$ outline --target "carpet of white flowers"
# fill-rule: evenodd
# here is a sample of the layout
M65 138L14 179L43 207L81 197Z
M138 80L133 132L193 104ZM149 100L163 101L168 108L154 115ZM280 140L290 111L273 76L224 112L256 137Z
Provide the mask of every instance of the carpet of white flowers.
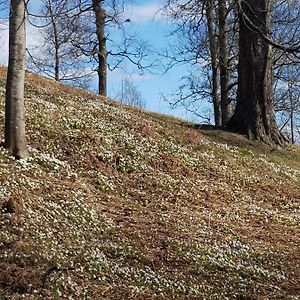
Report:
M242 299L300 299L300 152L296 147L283 155L279 150L259 152L244 140L244 147L217 142L182 121L129 108L78 89L73 89L28 73L26 88L27 129L30 157L17 162L1 147L0 154L0 299ZM3 136L4 72L1 68L1 132Z

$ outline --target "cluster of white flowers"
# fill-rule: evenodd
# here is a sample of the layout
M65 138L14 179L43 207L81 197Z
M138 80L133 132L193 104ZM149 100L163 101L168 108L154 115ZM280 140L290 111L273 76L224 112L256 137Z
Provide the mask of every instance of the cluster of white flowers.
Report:
M44 86L27 86L27 92L32 94L27 104L28 133L33 146L29 148L30 158L16 162L3 148L0 148L0 204L9 199L19 199L23 209L21 213L0 213L0 258L6 262L29 262L38 269L43 265L53 265L58 268L48 278L51 297L59 299L93 299L103 292L118 291L121 287L134 298L151 296L161 299L197 297L211 299L235 299L239 295L267 291L272 295L283 295L284 291L279 282L288 282L289 278L280 268L282 263L281 256L288 255L289 248L281 252L265 240L261 240L259 249L254 250L253 244L258 243L249 237L241 237L240 228L251 227L251 221L258 220L266 225L283 226L293 229L300 224L300 207L295 195L276 194L269 186L284 190L285 186L300 183L299 170L273 163L267 156L257 155L253 150L212 142L202 137L193 144L188 136L191 132L200 136L198 132L187 131L186 137L182 135L168 121L128 109L107 100L100 100L89 94L73 94L52 86L50 81ZM25 297L35 299L40 291L36 289ZM0 96L5 92L0 87Z

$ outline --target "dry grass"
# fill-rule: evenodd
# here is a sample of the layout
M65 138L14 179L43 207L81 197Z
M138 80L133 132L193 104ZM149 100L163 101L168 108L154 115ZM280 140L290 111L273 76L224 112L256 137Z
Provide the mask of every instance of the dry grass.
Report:
M28 73L26 89L27 127L31 156L27 161L15 161L0 147L0 226L0 299L299 299L300 289L299 254L300 226L300 153L297 147L290 150L271 149L254 144L236 135L214 131L201 132L183 121L129 108L78 89L74 89ZM0 73L1 112L3 112L4 82L5 69L1 68Z

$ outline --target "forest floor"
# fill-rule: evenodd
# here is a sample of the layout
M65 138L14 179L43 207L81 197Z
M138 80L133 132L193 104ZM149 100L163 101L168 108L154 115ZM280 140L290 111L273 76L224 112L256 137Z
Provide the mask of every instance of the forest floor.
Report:
M72 88L32 74L27 74L26 95L27 128L30 158L16 162L2 147L0 154L0 299L217 299L300 299L300 149L296 145L284 150L267 147L230 133L195 129L193 125L181 120L128 107L81 90ZM0 68L1 130L3 136L5 68Z

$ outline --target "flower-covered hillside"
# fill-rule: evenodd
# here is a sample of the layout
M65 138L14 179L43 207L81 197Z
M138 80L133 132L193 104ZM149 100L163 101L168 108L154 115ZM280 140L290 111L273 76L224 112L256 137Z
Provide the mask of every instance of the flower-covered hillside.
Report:
M27 125L30 159L15 161L0 147L0 299L299 299L300 289L299 257L300 222L300 148L293 148L288 151L264 148L232 134L200 131L183 121L130 108L83 91L71 88L31 74L27 74L26 95ZM1 121L1 134L3 134L5 68L0 71Z

